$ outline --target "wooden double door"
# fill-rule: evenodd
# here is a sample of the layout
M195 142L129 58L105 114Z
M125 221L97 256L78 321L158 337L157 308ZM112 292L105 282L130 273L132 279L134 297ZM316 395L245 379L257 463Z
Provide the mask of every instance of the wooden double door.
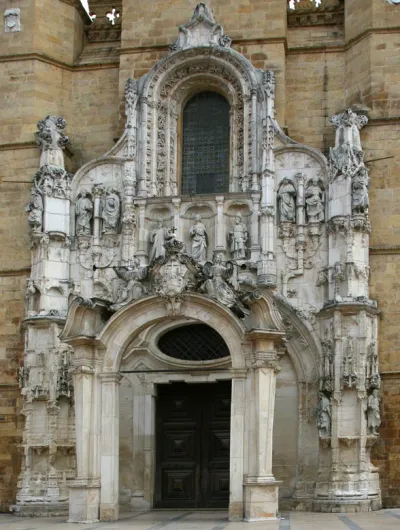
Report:
M156 462L155 507L160 508L227 508L229 501L230 424L231 402L231 381L207 384L192 384L176 383L158 386L156 413Z

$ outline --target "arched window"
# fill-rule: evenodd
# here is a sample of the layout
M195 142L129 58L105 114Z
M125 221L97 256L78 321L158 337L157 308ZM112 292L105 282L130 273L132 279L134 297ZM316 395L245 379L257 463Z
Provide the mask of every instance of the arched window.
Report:
M229 191L229 150L230 136L229 113L229 102L221 95L214 92L201 92L190 99L185 106L183 112L182 170L182 194L194 194L217 193Z
M213 360L226 357L230 355L229 350L225 342L218 332L209 326L202 324L192 324L172 329L161 336L158 342L158 347L164 354L177 359L192 361L204 361Z

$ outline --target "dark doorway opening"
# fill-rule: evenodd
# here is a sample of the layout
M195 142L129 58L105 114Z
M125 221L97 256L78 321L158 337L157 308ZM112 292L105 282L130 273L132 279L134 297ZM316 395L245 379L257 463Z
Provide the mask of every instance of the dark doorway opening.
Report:
M231 406L231 381L207 384L195 384L175 383L158 386L156 413L156 463L155 508L227 508L229 501L230 424Z

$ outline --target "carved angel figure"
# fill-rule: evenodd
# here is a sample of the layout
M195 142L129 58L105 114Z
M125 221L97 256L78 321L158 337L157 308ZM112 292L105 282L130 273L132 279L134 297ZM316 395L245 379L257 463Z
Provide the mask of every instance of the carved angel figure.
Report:
M102 232L108 234L113 234L117 233L120 216L120 198L118 193L113 189L109 189L104 200L103 205L102 211L101 215L103 222Z
M248 233L246 225L242 221L242 216L239 212L235 218L234 226L230 231L228 235L228 240L230 244L230 248L232 255L234 259L246 259L246 244L248 237Z
M151 238L152 247L150 255L150 261L153 261L154 259L163 258L165 257L165 250L164 246L165 242L176 237L175 236L172 229L164 226L164 222L160 219L157 223L157 228L152 231Z
M233 289L227 284L226 280L232 276L233 272L233 264L229 261L223 264L221 255L217 253L212 263L207 261L203 267L203 274L208 278L204 283L202 287L203 292L205 292L212 298L216 299L222 304L232 308L236 303L236 298Z
M93 210L94 206L92 201L87 191L86 190L82 190L79 195L75 205L76 225L76 236L87 235L91 235L91 222L93 215Z
M317 411L317 426L320 436L330 436L331 432L331 422L330 401L328 397L323 393L319 391L319 399Z
M369 181L368 170L363 166L354 176L352 180L352 213L365 213L368 209L369 204L368 189Z
M314 177L309 180L305 193L306 211L309 222L324 222L324 189L322 181L316 177Z
M31 192L31 198L30 202L26 205L26 211L29 212L28 221L29 225L31 226L33 231L38 232L42 231L43 217L43 211L44 207L43 202L43 198L41 194L33 190Z
M125 286L121 290L118 295L115 303L111 307L112 310L116 311L130 303L133 300L137 300L147 293L147 289L142 282L147 278L148 267L142 267L138 258L135 258L131 267L114 267L114 271L116 272L117 276L126 282Z
M201 262L206 260L206 255L208 243L208 237L205 225L201 222L201 217L198 213L195 217L195 223L190 228L189 232L192 239L192 257L196 260Z
M296 190L292 181L288 178L284 178L281 183L279 187L278 194L278 205L280 217L280 222L290 222L294 223L296 216L295 204Z
M379 402L379 393L376 388L368 397L367 408L367 422L368 430L369 434L376 435L378 434L378 429L381 423L380 411Z

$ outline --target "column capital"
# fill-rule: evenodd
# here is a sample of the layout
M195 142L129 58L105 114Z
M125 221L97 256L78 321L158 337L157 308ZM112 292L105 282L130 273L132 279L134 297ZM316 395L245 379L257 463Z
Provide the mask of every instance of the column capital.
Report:
M102 383L112 383L119 384L123 377L120 373L116 372L117 373L114 372L110 373L100 373L100 378Z
M252 364L252 368L257 369L272 369L277 374L281 369L280 365L279 365L277 353L273 349L272 351L262 352L255 352Z
M86 365L76 365L78 366L73 366L71 369L71 374L74 375L93 375L95 372L94 368L90 366Z

